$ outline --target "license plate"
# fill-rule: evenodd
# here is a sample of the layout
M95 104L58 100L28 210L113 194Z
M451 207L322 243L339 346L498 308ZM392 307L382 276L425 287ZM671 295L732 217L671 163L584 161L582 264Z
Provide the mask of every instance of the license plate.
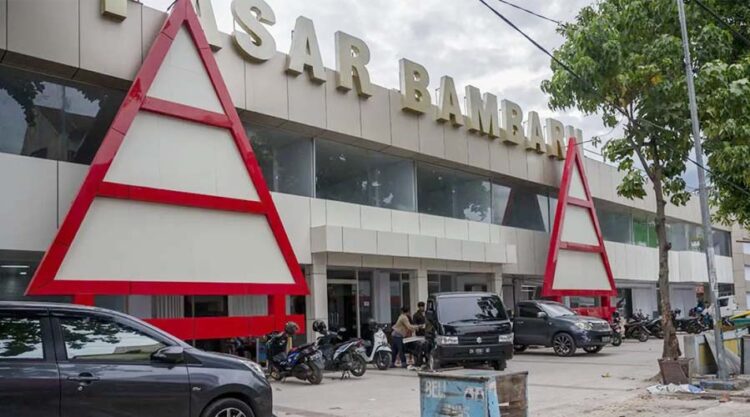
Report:
M610 337L608 336L604 336L606 337L602 337L602 342L607 343L611 342L610 341Z

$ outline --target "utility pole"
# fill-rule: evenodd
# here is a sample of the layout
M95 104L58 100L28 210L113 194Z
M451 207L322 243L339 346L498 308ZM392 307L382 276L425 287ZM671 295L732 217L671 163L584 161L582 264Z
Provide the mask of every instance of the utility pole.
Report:
M724 381L728 376L723 361L725 356L721 326L721 314L718 302L718 286L716 274L713 238L707 194L703 161L703 155L700 132L700 128L693 76L693 70L690 52L685 10L683 0L676 0L678 8L684 52L687 85L692 123L692 128L696 157L699 186L699 194L703 231L704 235L711 303L714 308L714 327L715 349L717 368L717 378Z

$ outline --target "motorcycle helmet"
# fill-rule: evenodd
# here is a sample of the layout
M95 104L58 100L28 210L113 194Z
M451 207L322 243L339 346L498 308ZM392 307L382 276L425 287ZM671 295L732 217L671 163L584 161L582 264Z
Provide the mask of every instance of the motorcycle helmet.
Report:
M321 320L315 320L313 323L312 327L313 331L314 331L318 333L325 334L327 331L327 326L325 322Z
M294 322L289 321L285 325L284 330L287 335L292 336L296 334L299 330L299 326Z

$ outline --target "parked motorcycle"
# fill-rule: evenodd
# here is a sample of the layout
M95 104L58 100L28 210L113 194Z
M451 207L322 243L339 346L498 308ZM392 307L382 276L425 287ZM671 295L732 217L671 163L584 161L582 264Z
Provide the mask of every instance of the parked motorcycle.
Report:
M370 329L373 333L373 341L364 341L364 346L360 348L360 353L365 359L367 363L373 363L380 370L385 370L389 368L392 360L392 350L389 345L385 331L389 324L377 324L374 320L370 320L369 325Z
M612 332L612 337L611 344L614 346L621 346L623 339L623 331L621 323L621 317L619 312L615 311L612 316L612 321L611 319L610 325Z
M649 338L649 332L646 327L645 322L636 318L632 318L626 322L624 326L624 339L637 339L641 342L646 342Z
M290 335L286 328L284 332L273 332L266 335L266 349L268 361L268 373L271 378L280 381L290 376L309 382L314 385L320 384L322 380L322 372L323 366L321 354L313 343L307 344L294 348L286 353L287 339Z
M635 320L639 321L644 323L645 328L648 332L649 335L660 339L664 339L664 333L661 321L661 317L650 319L645 315L641 313L636 313L634 316Z
M362 339L353 339L348 341L344 341L340 334L334 331L328 331L326 324L320 320L316 320L313 324L313 330L321 335L317 340L315 344L322 354L324 367L325 371L338 371L342 372L342 379L350 374L356 377L360 377L364 375L366 371L366 360L359 349L364 345Z

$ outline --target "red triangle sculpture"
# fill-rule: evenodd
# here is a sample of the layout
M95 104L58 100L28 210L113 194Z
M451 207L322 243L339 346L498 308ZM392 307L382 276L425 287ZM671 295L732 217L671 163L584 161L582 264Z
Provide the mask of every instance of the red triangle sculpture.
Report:
M555 218L551 235L542 291L541 295L544 297L557 298L565 296L603 296L602 307L609 307L608 296L617 296L617 291L590 190L576 139L571 137L568 144L566 158L563 170ZM561 251L580 252L598 254L601 260L609 285L609 289L595 288L586 288L584 283L580 288L555 289L555 279L558 262ZM575 206L583 208L587 211L595 232L597 244L586 244L574 242L562 241L562 235L568 206ZM580 179L585 198L577 198L570 195L572 182L576 173ZM578 273L582 276L591 271L579 270Z
M307 285L245 132L190 0L177 0L148 54L97 153L78 194L48 251L42 260L27 290L29 295L58 294L147 294L156 295L261 294L268 295L307 294ZM74 240L96 197L114 199L241 213L265 218L276 241L267 243L277 245L289 272L285 281L271 280L271 283L232 281L215 282L226 277L207 277L203 280L185 282L120 280L116 277L105 277L101 280L78 280L74 277L55 279ZM230 134L257 194L258 201L208 195L106 181L105 176L110 168L137 114L141 111L223 129ZM224 113L215 112L148 96L149 91L178 33L183 27L191 37ZM283 313L283 303L280 308L274 308L276 313Z

